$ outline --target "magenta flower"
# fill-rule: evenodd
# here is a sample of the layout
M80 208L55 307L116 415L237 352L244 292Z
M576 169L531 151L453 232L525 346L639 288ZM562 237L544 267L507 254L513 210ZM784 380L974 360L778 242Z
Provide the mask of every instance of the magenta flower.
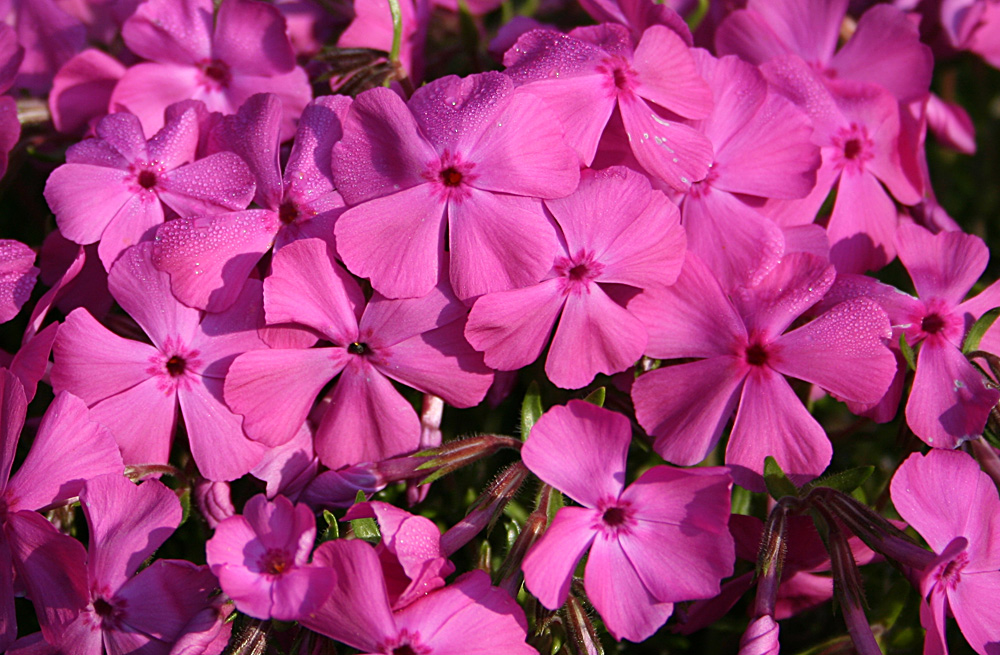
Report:
M312 349L278 348L243 354L233 363L225 383L225 400L236 413L244 415L243 427L249 437L272 447L287 442L300 429L322 387L339 374L317 428L315 449L322 463L333 468L374 461L417 449L421 425L411 405L393 388L389 378L442 397L450 404L466 408L482 400L493 377L463 336L466 308L449 293L445 281L423 298L391 301L377 293L366 303L360 287L333 259L324 240L304 238L281 248L272 259L272 273L265 282L265 306L268 323L295 323L315 329L332 345Z
M215 16L212 0L149 0L139 6L122 27L122 36L129 50L150 61L132 66L116 85L111 98L111 107L122 107L139 117L148 134L163 126L163 110L172 103L189 99L202 100L210 111L234 114L243 102L255 93L268 92L279 95L283 103L282 139L290 138L294 133L296 120L312 97L305 71L295 65L294 53L285 30L285 20L275 6L255 0L223 0Z
M40 270L33 265L36 256L34 251L26 245L18 241L7 239L0 239L0 324L14 318L28 299Z
M79 542L59 533L39 512L66 504L78 496L87 479L110 473L121 475L124 467L119 451L109 431L92 420L84 403L70 393L58 394L44 416L27 456L13 476L11 471L27 406L23 388L15 376L0 368L0 521L0 650L6 651L16 636L12 571L16 569L19 583L35 602L39 621L46 638L55 639L73 618L72 610L79 607L71 594L78 574L65 562L65 556L79 547ZM42 592L47 594L48 605L41 601Z
M344 125L344 138L333 147L333 172L335 185L351 208L338 219L335 228L337 251L351 272L371 279L372 287L388 298L424 296L437 284L444 266L446 226L452 288L462 301L487 293L534 284L550 269L557 245L556 232L537 199L567 196L579 183L579 161L564 140L558 121L537 97L515 92L511 80L503 74L490 72L461 79L451 75L419 88L407 104L390 89L371 89L356 97Z
M321 544L314 556L314 562L332 568L337 576L330 598L319 610L301 620L305 626L370 655L399 655L406 653L426 655L533 655L538 652L525 643L527 625L522 608L506 592L490 585L489 576L478 570L462 575L451 585L425 596L396 612L391 611L380 565L374 549L365 542L357 540L335 540Z
M597 172L584 172L578 191L566 198L546 201L546 205L563 231L559 251L546 278L536 285L482 296L474 304L465 333L472 346L483 352L486 365L502 370L517 370L538 358L558 320L545 368L547 376L556 385L567 388L582 388L598 373L611 374L625 370L641 357L646 347L647 336L644 324L624 307L629 291L634 293L646 287L672 284L680 270L685 250L684 230L679 225L677 208L661 193L653 190L644 176L621 166Z
M150 243L128 250L109 272L109 286L118 303L134 318L153 344L125 339L110 332L82 308L72 312L60 329L54 349L55 362L51 376L53 388L78 393L88 403L96 419L113 431L127 464L167 463L180 405L192 454L201 474L212 480L230 480L240 477L257 465L266 448L244 437L239 418L223 402L223 379L235 355L251 349L266 347L256 332L262 321L261 282L247 280L240 298L227 312L207 315L178 303L170 293L168 276L156 270L149 261Z
M935 235L913 223L899 226L896 242L900 258L910 275L917 293L916 298L866 276L848 275L839 278L831 291L832 302L860 296L872 298L884 307L895 330L894 343L902 333L911 347L918 348L915 374L906 410L906 421L914 433L929 445L940 448L952 448L981 435L991 408L1000 400L1000 394L962 354L961 347L967 331L982 314L1000 305L1000 285L993 284L975 297L965 300L966 295L986 268L990 253L980 238L959 232L944 232ZM989 352L1000 352L1000 340L995 329L990 329L979 345ZM881 413L893 416L898 395L879 402L890 404ZM858 406L855 411L871 410L876 403Z
M600 137L616 109L623 121L632 153L644 169L676 190L683 190L706 175L712 160L712 146L705 136L678 120L678 116L698 119L707 116L712 107L712 92L698 73L690 49L679 35L664 25L654 25L645 30L637 44L633 41L628 29L618 23L577 28L568 35L545 29L534 30L522 36L504 58L507 74L528 91L544 99L566 127L567 137L587 166L593 162Z
M255 201L262 208L179 219L165 223L157 230L153 252L153 264L160 270L170 273L172 292L185 304L212 312L224 311L235 301L243 284L259 260L272 246L276 249L298 238L323 237L332 233L334 220L344 203L333 186L330 169L330 149L341 136L341 122L350 104L349 97L323 96L306 107L299 122L295 141L283 176L279 164L282 103L275 94L256 94L246 101L235 116L226 117L218 137L222 147L236 153L248 163L256 181Z
M81 494L81 502L90 531L89 553L76 541L78 548L66 556L66 564L78 573L73 588L58 590L51 584L40 590L35 602L50 604L59 602L64 595L72 595L80 610L59 640L50 641L60 652L75 655L134 652L169 653L170 647L188 631L202 629L214 623L218 615L209 596L218 583L206 566L197 566L184 560L158 560L137 574L137 570L181 523L181 505L173 492L159 481L151 480L137 486L119 473L100 476L89 481Z
M127 113L112 114L101 120L97 128L98 138L78 142L67 151L67 163L57 168L48 178L44 194L64 237L83 245L100 241L98 252L107 270L127 247L151 237L150 231L165 220L165 205L182 215L240 209L246 207L253 195L253 179L243 161L233 153L223 151L193 163L198 139L198 119L193 109L189 109L170 122L148 142L137 117Z
M914 453L900 466L891 483L891 496L897 511L925 540L938 557L920 574L920 591L926 602L921 605L921 623L927 630L924 654L947 653L945 630L948 613L953 614L970 645L981 655L993 655L1000 640L1000 622L994 610L1000 599L1000 526L996 519L1000 512L1000 502L995 484L966 453L933 450L926 455Z
M674 603L718 595L720 580L733 572L734 544L727 525L730 509L731 478L722 468L683 470L660 465L648 470L627 489L624 484L626 458L632 432L626 417L581 401L571 401L568 405L553 407L537 421L521 453L526 466L542 479L583 506L561 508L545 533L528 553L523 564L526 586L547 609L558 609L566 600L574 569L584 553L590 550L583 581L587 594L614 638L640 642L654 633L673 612Z
M829 463L833 451L827 436L784 379L785 375L812 382L840 399L875 402L886 392L896 370L896 359L885 344L891 332L887 315L874 301L859 297L840 304L799 328L785 332L796 319L823 297L835 279L834 268L825 260L807 253L789 254L755 286L742 287L727 296L713 273L690 252L675 286L638 296L630 306L649 326L650 340L646 355L662 359L695 358L699 360L660 368L638 377L632 391L638 421L655 440L654 449L670 462L689 466L702 461L715 446L735 407L739 405L725 457L738 484L761 491L765 456L772 455L795 482L805 482L818 476Z
M286 497L280 495L271 503L262 495L256 495L245 504L243 514L227 518L218 525L214 535L206 544L207 561L225 593L234 600L239 610L256 618L292 621L317 609L326 599L334 582L333 573L329 568L309 566L308 560L316 537L316 522L312 511L304 504L293 505Z

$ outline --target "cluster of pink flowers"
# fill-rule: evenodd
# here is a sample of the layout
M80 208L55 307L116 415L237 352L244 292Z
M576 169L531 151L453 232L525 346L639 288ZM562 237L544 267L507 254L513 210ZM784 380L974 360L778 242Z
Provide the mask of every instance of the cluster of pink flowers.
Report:
M987 245L954 222L936 200L927 159L927 133L959 152L975 151L975 134L965 109L930 92L935 59L965 49L1000 68L1000 10L994 1L850 3L844 0L751 0L700 7L684 0L580 0L594 23L569 29L518 16L491 33L492 71L443 76L435 42L460 22L466 39L503 11L495 1L358 0L342 5L310 0L19 0L0 5L0 117L0 175L30 134L18 121L47 101L48 136L67 147L43 184L51 219L43 245L0 239L0 321L24 328L0 371L0 649L14 653L216 655L227 647L307 654L330 642L380 655L549 654L564 640L577 652L601 652L601 639L647 641L665 626L687 634L716 622L756 585L740 653L778 653L780 621L837 597L850 638L864 655L880 652L865 611L859 565L888 559L919 593L925 654L946 652L949 615L979 655L1000 653L1000 593L999 452L989 442L1000 417L1000 285L977 285L989 262ZM849 494L864 481L835 460L852 439L831 442L820 405L870 425L894 422L923 442L899 447L880 463L896 513L881 514ZM475 503L429 483L504 449L514 457ZM489 529L505 510L513 519L507 553L492 556ZM497 430L521 406L521 437L480 433ZM439 492L457 520L424 510ZM913 284L888 284L896 258ZM529 510L513 498L523 486L538 491ZM174 535L188 520L200 522L201 537Z

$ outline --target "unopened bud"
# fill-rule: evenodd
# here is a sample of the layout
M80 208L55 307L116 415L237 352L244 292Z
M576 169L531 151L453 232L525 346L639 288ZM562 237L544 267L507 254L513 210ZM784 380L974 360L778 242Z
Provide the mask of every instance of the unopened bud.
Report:
M442 550L446 556L450 556L470 541L485 528L493 526L507 504L519 491L529 472L522 462L518 461L503 471L479 497L469 513L442 536L441 543Z
M741 638L738 655L778 655L780 648L779 637L779 627L771 615L764 615L752 620Z
M570 595L562 611L569 644L576 655L603 655L604 651L596 630L579 599L574 596Z

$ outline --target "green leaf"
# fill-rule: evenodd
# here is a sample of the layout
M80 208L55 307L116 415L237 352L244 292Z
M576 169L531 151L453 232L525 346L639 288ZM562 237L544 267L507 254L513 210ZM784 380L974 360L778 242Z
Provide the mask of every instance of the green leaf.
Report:
M528 389L522 402L521 413L521 437L522 441L526 441L530 433L531 429L543 413L543 409L540 394L539 386L536 381L532 381Z
M874 466L867 466L854 468L827 476L818 480L811 482L805 486L804 491L817 487L826 487L835 489L849 494L858 488L871 476L874 471Z
M693 32L696 30L705 17L708 11L710 3L710 0L698 0L698 4L694 11L687 17L686 22L688 23L689 29Z
M334 540L339 538L339 527L338 522L334 514L327 510L323 510L322 516L326 523L326 527L321 534L318 543L323 543L327 541Z
M962 354L966 355L978 349L982 338L986 332L1000 316L1000 307L996 307L983 314L973 325L967 334L962 346Z
M753 495L750 491L735 485L733 487L731 510L733 514L747 515L751 515L751 503Z
M382 539L377 525L374 519L370 518L354 519L350 523L355 536L358 538L373 544L377 544ZM366 502L366 498L363 492L359 490L356 496L356 503Z
M916 370L916 360L914 351L906 340L905 334L902 334L899 341L900 349L907 363L910 370Z
M191 510L191 491L189 487L186 487L178 497L182 510L182 517L179 526L184 524L189 518Z
M776 500L786 496L799 497L799 490L787 477L775 459L771 456L767 456L765 460L764 475L764 481L769 494Z
M606 388L602 386L589 394L583 399L587 402L603 408L606 396Z

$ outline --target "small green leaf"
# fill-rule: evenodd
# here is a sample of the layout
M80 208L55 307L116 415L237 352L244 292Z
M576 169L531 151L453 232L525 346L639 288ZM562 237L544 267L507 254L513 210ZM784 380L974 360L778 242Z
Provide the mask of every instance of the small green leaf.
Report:
M186 487L178 497L182 508L182 517L179 525L183 525L189 518L191 510L191 491L189 487Z
M733 514L747 515L751 515L751 503L753 496L752 492L734 484L732 497L731 510Z
M603 408L606 396L606 388L602 386L589 394L583 399L587 402Z
M326 527L321 534L318 543L334 540L339 538L339 527L338 522L334 514L327 510L323 510L323 518L326 523Z
M532 381L528 389L522 402L521 413L521 437L522 441L526 441L529 435L531 429L543 412L539 386L536 381Z
M811 482L805 486L804 490L808 490L816 487L829 487L849 494L861 486L871 475L874 471L874 466L867 466L854 468L827 476L818 480Z
M799 497L799 490L787 477L775 459L771 456L767 456L765 460L764 475L764 479L766 487L770 495L776 500L786 496Z
M694 11L687 17L686 22L688 23L689 29L693 32L696 30L705 17L708 11L710 3L710 0L698 0L698 4Z
M916 360L914 351L906 340L905 334L900 336L899 346L900 344L900 349L907 363L910 370L916 370Z
M382 539L377 525L374 519L370 518L363 518L357 519L351 521L351 526L355 536L358 538L373 544L376 544ZM359 490L356 496L356 503L366 502L366 498L363 491Z
M986 332L1000 316L1000 307L996 307L983 314L973 325L966 336L962 346L962 353L965 355L978 349L982 338Z

